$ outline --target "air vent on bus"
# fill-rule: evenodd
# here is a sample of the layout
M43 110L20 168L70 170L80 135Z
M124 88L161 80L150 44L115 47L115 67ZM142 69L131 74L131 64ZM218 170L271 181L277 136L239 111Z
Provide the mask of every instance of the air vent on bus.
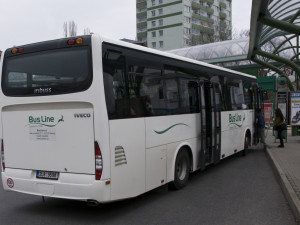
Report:
M127 164L127 162L125 153L124 148L120 146L116 146L115 149L115 166L119 166L123 164Z

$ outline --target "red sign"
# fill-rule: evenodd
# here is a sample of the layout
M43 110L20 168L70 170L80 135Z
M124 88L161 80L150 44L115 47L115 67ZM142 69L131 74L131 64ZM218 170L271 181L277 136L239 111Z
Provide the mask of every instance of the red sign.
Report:
M268 123L272 122L271 120L273 119L271 118L272 116L273 103L264 103L264 114L265 122Z

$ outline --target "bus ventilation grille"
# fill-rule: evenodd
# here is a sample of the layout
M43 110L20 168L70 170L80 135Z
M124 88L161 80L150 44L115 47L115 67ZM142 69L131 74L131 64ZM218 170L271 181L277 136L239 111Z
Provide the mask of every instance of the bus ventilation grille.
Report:
M120 146L116 146L115 149L115 166L119 166L123 164L127 164L127 162L125 153L124 148Z

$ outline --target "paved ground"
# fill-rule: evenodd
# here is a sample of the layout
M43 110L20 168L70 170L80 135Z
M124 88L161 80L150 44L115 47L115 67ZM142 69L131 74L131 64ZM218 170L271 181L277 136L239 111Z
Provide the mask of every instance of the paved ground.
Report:
M269 130L266 140L269 146L266 150L271 161L275 172L278 178L279 178L279 182L284 193L296 218L300 221L300 136L291 136L291 132L289 129L288 134L287 141L284 148L278 148L279 140L276 140L275 144L275 138Z
M12 192L5 192L0 186L0 225L89 225L98 224L105 225L210 225L297 225L295 218L270 165L266 152L261 149L249 151L246 157L233 156L222 160L219 164L208 166L205 171L198 171L192 174L186 187L177 191L169 191L166 186L153 190L135 198L106 204L102 204L96 207L89 207L83 202L59 199L46 198L44 204L41 197Z

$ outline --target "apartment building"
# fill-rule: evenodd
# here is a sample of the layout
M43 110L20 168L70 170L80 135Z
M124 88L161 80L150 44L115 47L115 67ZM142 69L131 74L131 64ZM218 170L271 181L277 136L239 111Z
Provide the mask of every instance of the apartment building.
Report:
M181 48L196 45L214 42L231 39L232 23L232 12L231 0L136 0L136 16L137 40L144 42L146 46L161 50L168 50Z

